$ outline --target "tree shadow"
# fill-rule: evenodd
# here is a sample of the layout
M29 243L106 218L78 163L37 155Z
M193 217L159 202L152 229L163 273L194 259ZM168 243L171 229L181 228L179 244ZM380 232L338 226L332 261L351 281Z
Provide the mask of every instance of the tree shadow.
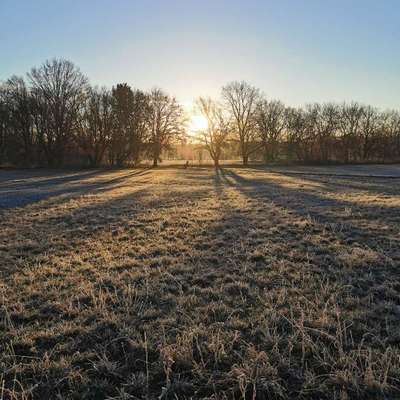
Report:
M310 179L306 176L301 180L323 184L319 189L305 187L293 188L278 183L270 179L262 177L249 178L241 176L231 170L222 170L222 174L225 175L225 180L244 194L250 197L257 197L265 201L273 201L283 207L288 208L300 215L309 215L318 219L319 222L326 223L333 223L337 222L338 216L334 213L330 213L331 208L335 211L349 209L356 207L370 218L381 218L382 216L392 217L395 211L393 207L387 207L383 205L364 204L355 204L354 202L339 198L335 198L323 195L329 188L332 193L337 192L336 185L339 189L348 187L346 185L326 182L318 179ZM359 190L358 185L354 185L354 189Z
M114 178L91 181L85 180L88 178L98 178L103 175L107 178L108 172L99 170L71 176L46 179L38 182L32 182L24 183L17 182L15 185L10 186L0 187L0 213L5 210L24 206L54 197L62 195L64 199L74 196L86 194L92 191L98 192L113 189L118 185L130 178L147 174L149 170L134 171Z
M365 177L335 176L313 175L304 174L304 178L311 182L323 183L328 190L336 191L338 188L345 191L352 190L365 192L371 195L379 196L386 195L399 195L399 188L400 178L388 178L384 177L376 178ZM283 173L280 175L289 176L296 176L289 173Z
M138 220L145 214L151 210L163 210L174 206L176 201L183 202L184 197L179 190L167 190L163 193L157 192L149 185L136 186L134 181L131 185L126 179L133 176L143 176L150 171L143 171L106 181L102 184L96 184L88 188L84 187L73 191L69 191L62 196L53 194L54 198L42 199L46 203L34 205L26 212L31 216L27 218L32 226L25 232L21 227L17 239L22 242L26 241L30 243L25 250L23 243L20 258L22 262L19 268L14 264L8 267L4 265L2 271L3 276L11 276L26 265L32 265L45 253L49 255L53 253L53 247L58 240L63 241L71 248L82 246L82 243L94 237L99 239L113 231L127 231L141 225ZM188 200L193 201L206 197L209 193L208 188L192 189L188 195ZM69 203L70 200L92 192L95 197L83 202ZM32 227L38 234L37 238L32 238ZM3 220L4 228L10 225L9 221ZM122 193L112 191L123 188ZM54 210L46 213L41 211L44 210ZM149 221L149 227L154 226ZM32 239L38 243L32 244ZM18 212L24 212L24 208ZM113 194L109 197L108 192Z
M0 188L7 186L20 186L21 184L28 187L31 186L66 183L75 181L98 175L108 171L100 169L81 171L55 171L43 170L37 169L39 170L20 170L0 171Z
M395 249L400 245L399 218L395 208L369 204L358 204L338 198L323 198L324 187L321 191L304 189L300 190L284 186L267 179L249 178L241 176L231 170L223 169L221 173L229 183L227 183L248 198L255 200L263 204L272 204L282 210L286 210L290 214L310 221L309 231L299 232L304 235L319 235L326 230L345 248L350 250L355 247L372 249L385 257L394 257L392 262L377 265L372 273L376 276L381 275L379 270L389 272L387 280L399 275ZM328 252L323 246L316 247L315 252L323 254ZM357 272L367 276L372 271L368 268ZM281 228L292 232L295 228L289 226ZM336 255L331 255L335 265Z
M286 168L270 168L253 166L248 169L262 173L268 173L301 179L302 178L312 182L322 183L329 189L341 188L345 190L351 189L364 191L374 195L381 195L383 194L394 195L399 193L398 188L400 181L400 177L399 172L395 171L391 176L389 173L383 174L372 174L362 173L363 171L354 167L354 169L350 166L345 166L346 172L339 173L334 171L320 171L311 169L299 170L295 171L294 169Z

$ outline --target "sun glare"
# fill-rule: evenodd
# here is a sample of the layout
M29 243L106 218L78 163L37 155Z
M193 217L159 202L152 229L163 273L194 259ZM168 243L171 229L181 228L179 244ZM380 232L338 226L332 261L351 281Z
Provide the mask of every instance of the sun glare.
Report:
M207 129L208 125L207 119L201 115L192 115L189 122L188 128L188 132L190 135L194 135L206 129Z

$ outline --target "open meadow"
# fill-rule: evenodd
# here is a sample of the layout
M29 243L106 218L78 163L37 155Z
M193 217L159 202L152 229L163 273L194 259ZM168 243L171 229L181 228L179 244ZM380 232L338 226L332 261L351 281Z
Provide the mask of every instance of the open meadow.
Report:
M400 166L353 166L268 170L260 168L179 168L72 171L24 170L0 171L0 399L339 399L400 399Z

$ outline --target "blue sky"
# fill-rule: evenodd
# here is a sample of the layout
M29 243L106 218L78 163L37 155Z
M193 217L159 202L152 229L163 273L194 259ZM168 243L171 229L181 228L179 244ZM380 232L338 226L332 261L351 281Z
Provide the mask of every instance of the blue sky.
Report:
M94 84L110 86L119 82L125 82L145 90L157 85L174 94L183 102L189 102L199 95L218 96L221 85L232 80L245 80L257 86L271 98L278 98L291 105L298 105L315 101L334 101L355 100L385 108L400 108L400 0L370 0L285 0L281 1L255 0L146 0L0 0L0 81L14 74L23 74L49 57L63 57L75 62Z

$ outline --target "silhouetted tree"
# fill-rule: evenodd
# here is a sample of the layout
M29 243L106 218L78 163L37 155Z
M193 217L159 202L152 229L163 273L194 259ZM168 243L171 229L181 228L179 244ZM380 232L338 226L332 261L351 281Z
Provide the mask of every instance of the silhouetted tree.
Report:
M330 160L332 144L334 141L336 135L339 111L337 106L332 103L321 104L316 103L306 107L308 122L308 144L312 153L311 159L315 161L326 162Z
M111 137L109 154L111 163L121 167L127 160L132 160L135 164L138 163L142 149L147 133L147 119L149 112L148 96L141 91L137 90L133 91L128 84L118 84L112 91L113 105L114 125Z
M304 135L306 127L304 112L303 110L298 108L288 107L286 111L286 127L285 131L286 149L286 153L289 160L303 160L300 148Z
M285 133L286 133L287 138L289 159L293 159L295 154L297 161L308 162L312 161L312 151L314 139L314 123L309 110L305 110L302 108L289 108L286 113L287 124Z
M359 135L360 135L361 157L362 161L367 161L368 159L373 158L374 150L378 145L378 139L379 135L383 140L382 134L382 119L380 114L376 108L369 106L363 106L362 109L362 113L361 117Z
M185 118L183 110L174 97L171 97L159 89L153 89L149 95L149 110L148 114L149 140L148 145L149 153L153 161L153 166L157 166L159 161L161 161L161 154L164 149L168 148L171 142L180 138L181 138L185 131Z
M259 136L263 146L264 158L264 162L276 160L278 150L286 124L286 107L282 102L275 100L269 101L263 98L257 105L256 119Z
M249 156L258 150L259 146L256 140L257 139L256 118L256 110L259 97L259 90L245 82L231 82L222 88L222 96L231 115L234 122L234 129L239 142L240 151L244 165L248 165Z
M122 166L129 156L130 151L129 138L131 128L131 124L133 104L133 92L130 86L126 84L119 84L112 89L112 100L113 118L114 122L110 142L109 155L110 163L113 165Z
M341 142L343 150L343 162L356 161L360 156L360 147L358 144L358 138L360 133L361 119L363 112L362 106L355 102L348 104L342 104L340 108L340 112L338 120L339 124L338 124L341 135Z
M149 103L149 95L148 95L140 90L135 90L133 100L133 112L132 129L130 139L130 144L131 152L130 156L135 166L139 163L142 152L143 153L145 144L149 140L148 117L151 111Z
M215 167L219 167L219 161L224 147L231 130L230 124L228 120L224 115L221 107L209 98L204 98L200 97L197 101L197 107L200 112L207 120L207 127L204 131L200 132L200 139L206 149L214 162Z
M12 152L9 157L14 163L22 165L32 165L35 160L35 135L33 123L32 108L32 100L27 85L22 77L12 76L3 86L2 92L3 102L8 120L8 139L9 147Z
M88 86L86 77L80 71L72 62L61 59L54 59L44 63L41 67L32 69L29 76L32 87L34 121L39 143L49 165L62 165L64 161L66 151L73 138L81 108L84 102Z
M109 145L113 127L113 120L112 97L110 92L106 89L91 88L85 102L76 132L76 140L79 146L88 160L90 166L95 167L99 166L102 162L106 151Z
M400 112L396 110L386 111L387 112L382 113L381 118L381 124L380 134L378 138L379 143L378 147L378 151L380 156L382 160L391 159L400 160Z
M9 146L7 139L8 139L8 132L9 116L5 101L3 97L4 93L3 87L0 85L0 166L6 161L6 156Z

